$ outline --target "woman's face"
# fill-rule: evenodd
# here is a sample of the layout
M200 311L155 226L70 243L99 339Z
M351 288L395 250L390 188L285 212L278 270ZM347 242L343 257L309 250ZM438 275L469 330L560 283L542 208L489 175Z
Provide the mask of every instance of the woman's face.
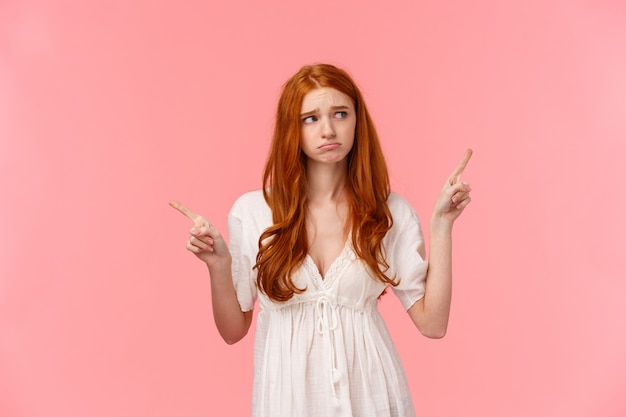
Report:
M323 163L337 163L345 160L353 145L355 136L356 116L353 102L348 96L333 88L323 87L311 91L305 95L302 102L300 118L301 128L301 146L304 153L309 158L309 162L313 161Z

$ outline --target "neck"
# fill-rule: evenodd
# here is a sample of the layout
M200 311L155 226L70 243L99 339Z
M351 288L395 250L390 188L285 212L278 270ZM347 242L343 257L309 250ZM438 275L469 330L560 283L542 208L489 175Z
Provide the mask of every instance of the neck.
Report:
M333 164L312 163L310 160L307 169L307 175L309 188L308 197L309 201L317 202L326 201L338 201L346 197L343 193L345 187L347 175L347 163L344 159L341 163Z

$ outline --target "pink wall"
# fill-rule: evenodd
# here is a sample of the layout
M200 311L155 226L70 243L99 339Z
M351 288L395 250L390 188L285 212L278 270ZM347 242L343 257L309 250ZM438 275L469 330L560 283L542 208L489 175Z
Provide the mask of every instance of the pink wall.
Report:
M206 215L224 232L229 205L242 192L258 187L280 85L303 64L322 61L338 64L351 72L363 90L382 137L395 189L408 197L426 223L440 185L469 146L476 151L464 177L473 184L473 201L455 230L455 293L448 337L435 342L419 336L393 296L385 296L381 305L405 362L420 416L523 416L614 417L626 415L626 304L624 163L626 156L626 6L620 1L383 1L369 6L357 1L159 1L3 0L0 4L0 415L4 417L163 416L247 415L250 408L252 337L232 347L223 344L212 323L207 272L183 247L190 224L166 204L173 197Z

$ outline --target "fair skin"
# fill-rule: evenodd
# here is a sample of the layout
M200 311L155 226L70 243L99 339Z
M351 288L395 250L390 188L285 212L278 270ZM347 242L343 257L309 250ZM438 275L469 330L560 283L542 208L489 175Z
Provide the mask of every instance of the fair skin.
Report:
M193 221L194 225L190 231L190 236L187 242L187 249L193 253L206 264L209 270L212 299L212 306L215 323L218 330L223 339L229 344L233 344L242 339L247 333L252 321L252 311L242 312L238 303L232 279L231 264L231 256L227 244L218 230L203 217L175 201L170 201L170 205Z
M447 180L435 204L430 221L429 267L427 275L425 296L414 304L408 311L410 317L421 333L430 338L443 338L447 330L451 301L452 271L452 230L454 222L471 201L469 194L471 190L469 184L461 181L461 176L472 154L472 150L467 150L465 156Z
M318 88L306 94L303 100L301 115L302 136L301 147L307 158L307 177L309 181L309 188L306 224L309 243L309 255L317 266L322 277L344 248L347 239L348 197L343 192L347 174L347 156L353 146L356 121L353 103L349 97L332 88ZM430 253L425 296L408 309L408 314L421 333L430 338L442 338L446 333L450 309L452 272L451 260L453 224L471 200L469 183L461 182L461 176L473 152L469 149L460 163L447 180L435 204L430 221ZM211 278L212 298L214 317L220 335L230 344L237 342L247 334L252 320L252 312L241 312L232 281L230 252L221 234L204 218L173 200L170 204L194 222L186 248L207 264Z
M309 247L309 255L317 266L321 276L324 277L329 267L340 254L345 246L347 235L346 223L348 216L349 201L343 192L347 174L347 155L353 147L356 117L352 100L344 94L332 88L320 88L307 93L303 99L301 113L302 133L301 144L303 152L307 155L307 176L309 183L306 224Z

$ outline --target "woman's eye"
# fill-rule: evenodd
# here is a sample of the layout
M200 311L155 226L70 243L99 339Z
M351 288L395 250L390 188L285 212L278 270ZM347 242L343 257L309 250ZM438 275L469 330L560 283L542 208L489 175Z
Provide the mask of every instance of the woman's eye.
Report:
M308 116L302 119L303 124L304 123L311 123L317 121L317 117L315 116Z
M337 112L336 115L337 118L342 119L346 118L348 114L344 111L339 111L341 112Z

